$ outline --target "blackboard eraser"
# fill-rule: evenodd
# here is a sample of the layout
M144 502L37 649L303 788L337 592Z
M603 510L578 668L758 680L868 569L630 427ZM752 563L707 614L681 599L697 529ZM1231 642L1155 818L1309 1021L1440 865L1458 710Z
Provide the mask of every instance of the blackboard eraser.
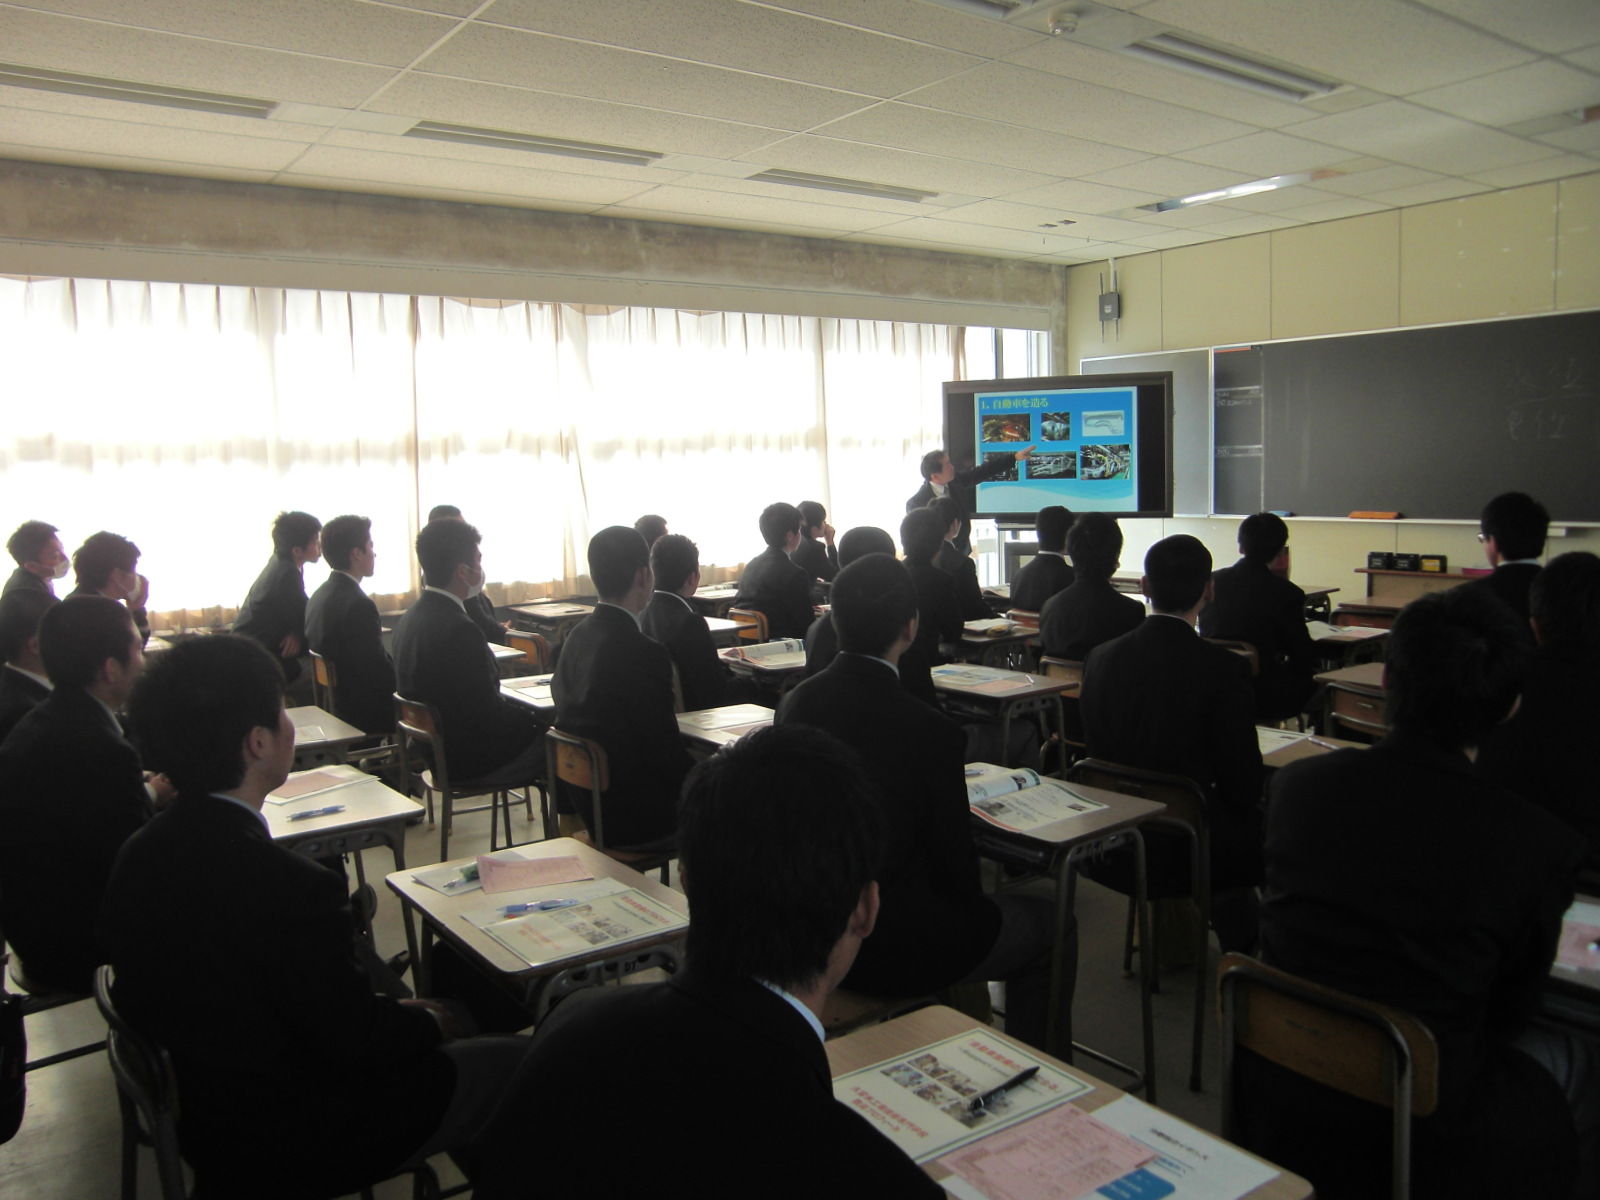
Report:
M1397 511L1379 511L1357 510L1349 513L1349 519L1394 520L1400 518L1401 514Z
M1280 509L1275 509L1271 510L1266 510L1271 514L1283 518L1291 517L1295 515L1292 510Z

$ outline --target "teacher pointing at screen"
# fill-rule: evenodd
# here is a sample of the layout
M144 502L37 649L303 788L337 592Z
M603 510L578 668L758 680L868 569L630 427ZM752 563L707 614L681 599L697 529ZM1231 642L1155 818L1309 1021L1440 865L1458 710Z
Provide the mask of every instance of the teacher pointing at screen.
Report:
M1014 466L1002 456L995 456L988 462L959 473L945 450L928 451L923 457L920 465L924 483L908 501L906 507L908 512L926 505L932 500L947 495L955 499L961 513L960 532L952 542L962 555L970 554L971 515L974 505L973 489L976 484L998 478ZM1014 452L1012 458L1017 464L1026 459L1034 448L1033 443Z

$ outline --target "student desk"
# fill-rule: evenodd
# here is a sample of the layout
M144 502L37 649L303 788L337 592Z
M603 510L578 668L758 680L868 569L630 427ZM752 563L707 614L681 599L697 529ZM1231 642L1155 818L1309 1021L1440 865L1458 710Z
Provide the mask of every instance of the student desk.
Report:
M1343 625L1329 627L1329 631L1313 637L1313 644L1325 662L1334 662L1341 666L1351 665L1357 661L1382 659L1388 635L1387 628L1375 626Z
M600 945L591 951L558 956L534 966L464 918L466 914L481 913L544 893L561 894L561 889L578 885L555 885L535 891L507 891L490 895L479 889L449 897L414 879L411 871L396 871L385 879L408 913L420 913L425 927L420 956L417 960L417 992L427 996L431 985L431 949L435 938L443 938L470 960L510 986L538 1023L557 1000L573 991L657 966L675 972L680 962L678 947L685 933L689 907L685 896L572 838L556 838L515 848L525 858L577 857L597 881L613 881L634 889L682 916L684 925L617 944ZM449 865L469 866L475 859L464 858Z
M1033 674L983 666L947 664L931 668L932 681L937 692L1001 719L1001 747L1009 747L1009 730L1013 718L1041 712L1053 712L1057 731L1064 730L1064 715L1061 694L1076 691L1080 684Z
M1320 673L1313 678L1323 689L1323 712L1322 729L1331 733L1336 715L1342 723L1380 738L1387 730L1384 714L1385 690L1382 683L1384 666L1381 662L1371 662Z
M515 624L541 632L553 642L559 643L567 630L591 614L595 610L590 605L546 600L527 604L510 606L509 611Z
M1258 726L1258 738L1262 754L1263 765L1271 772L1303 759L1316 758L1339 749L1351 748L1364 749L1368 744L1341 739L1312 735Z
M1086 1083L1090 1090L1065 1102L1090 1113L1127 1097L1126 1093L1076 1068L1064 1064L950 1008L935 1005L827 1042L826 1047L830 1069L834 1079L892 1059L905 1059L917 1050L969 1033L979 1034L990 1041L1012 1047L1017 1062L1048 1064ZM1276 1173L1244 1194L1245 1200L1308 1200L1314 1193L1308 1181L1283 1171L1240 1149L1234 1152ZM1164 1112L1161 1121L1190 1135L1184 1143L1196 1147L1203 1162L1218 1159L1217 1147L1228 1143ZM935 1181L943 1182L951 1172L935 1159L923 1167ZM1212 1195L1213 1190L1197 1188L1193 1195ZM968 1183L965 1195L983 1194ZM1198 1183L1203 1183L1205 1167L1200 1165ZM1216 1193L1231 1195L1219 1182ZM1133 1104L1148 1108L1143 1102L1129 1098ZM1008 1127L1014 1129L1024 1128L1024 1123Z
M751 659L744 656L744 651L770 643L758 643L747 646L730 647L719 651L719 658L736 673L760 680L781 683L785 677L802 671L806 668L804 650L783 654L774 660Z
M707 616L706 622L714 646L734 646L739 638L739 630L744 627L738 622L715 616Z
M533 710L540 718L548 722L554 720L555 708L551 687L552 674L514 677L501 680L500 689L502 695Z
M1333 616L1333 623L1340 625L1358 625L1387 629L1391 627L1395 618L1408 601L1400 600L1387 600L1376 596L1362 601L1352 602L1341 602Z
M1548 982L1541 998L1541 1007L1544 1013L1559 1022L1593 1032L1600 1031L1600 951L1589 948L1600 936L1600 897L1579 893L1564 917L1556 959L1551 966Z
M738 584L720 584L706 586L698 589L690 599L696 609L709 617L721 617L732 604L738 593Z
M287 708L287 712L295 728L295 745L294 762L297 769L346 761L348 747L355 742L368 740L373 736L360 729L341 720L320 707L310 705Z
M680 733L692 753L704 757L737 740L746 733L773 724L774 710L755 704L736 704L676 714Z
M970 626L987 622L964 622L964 631L957 650L957 657L962 661L994 666L1011 665L1015 659L1026 656L1025 648L1037 644L1039 628L1013 622L1010 631L996 634L975 630Z
M1102 809L1059 820L1026 833L1003 828L973 813L970 820L978 853L1006 865L1034 870L1053 878L1055 884L1056 930L1052 951L1045 1049L1058 1053L1062 1047L1060 1024L1063 975L1063 934L1075 900L1076 862L1091 852L1102 850L1126 838L1134 844L1136 864L1135 908L1141 939L1150 937L1144 846L1139 824L1166 811L1162 802L1075 783L1066 784L1073 792L1105 805ZM1147 1098L1154 1099L1154 1048L1149 955L1140 955L1143 1072L1076 1043L1069 1044L1136 1077L1147 1090Z

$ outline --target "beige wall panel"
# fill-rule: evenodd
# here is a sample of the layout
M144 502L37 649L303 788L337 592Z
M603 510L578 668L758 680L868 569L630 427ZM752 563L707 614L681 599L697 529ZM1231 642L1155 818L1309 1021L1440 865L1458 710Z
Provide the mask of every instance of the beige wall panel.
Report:
M1600 173L1564 180L1558 184L1559 198L1556 293L1556 308L1584 308L1600 306Z
M1387 328L1399 321L1399 211L1388 211L1358 217L1271 232L1271 337L1286 338Z
M1068 371L1074 372L1082 358L1153 351L1162 349L1162 254L1152 253L1116 260L1117 283L1122 299L1123 319L1102 326L1098 317L1098 298L1102 276L1109 283L1111 272L1105 262L1077 265L1067 270L1066 316L1067 333L1066 344Z
M1401 210L1401 324L1412 325L1451 322L1548 311L1554 306L1557 186L1554 182Z
M1271 244L1267 233L1164 251L1162 267L1162 321L1163 349L1179 349L1265 340L1271 336Z

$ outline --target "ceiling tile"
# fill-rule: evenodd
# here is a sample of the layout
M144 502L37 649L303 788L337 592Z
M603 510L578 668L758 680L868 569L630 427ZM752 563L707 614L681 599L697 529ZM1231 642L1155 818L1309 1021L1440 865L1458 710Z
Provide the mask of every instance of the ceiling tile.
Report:
M1315 119L1292 128L1296 135L1450 174L1510 165L1546 156L1537 145L1522 139L1399 101L1389 101L1378 105Z
M1042 232L1077 236L1079 230L1075 227L1078 217L1063 210L1051 207L1022 204L998 200L984 200L952 209L946 210L952 220L1024 232ZM1052 230L1040 229L1045 224L1060 225L1065 220L1075 224Z
M325 127L143 104L17 87L0 87L0 107L10 107L104 120L287 141L313 142L328 132Z
M629 103L686 114L719 117L735 112L741 120L778 129L802 130L866 106L860 96L655 56L479 24L463 30L419 63L417 68L428 73L531 88L546 92Z
M898 103L883 103L817 128L813 132L829 137L1044 172L1051 175L1073 176L1137 161L1142 153L1065 135Z
M1087 177L1088 181L1160 194L1165 198L1175 198L1213 190L1239 183L1249 182L1255 177L1249 174L1172 158L1158 157L1143 160L1137 163L1096 173Z
M1071 229L1074 234L1098 240L1120 241L1154 232L1159 232L1164 227L1153 222L1105 216L1085 215L1079 217L1075 225Z
M1365 198L1341 197L1315 203L1291 210L1287 214L1308 222L1334 220L1385 210L1393 206Z
M1408 166L1390 165L1374 169L1350 173L1318 180L1316 185L1320 190L1351 195L1360 195L1433 181L1442 178L1439 174Z
M303 142L239 136L73 116L43 111L0 108L0 125L8 142L42 149L57 148L87 153L101 152L123 157L270 171L283 168L306 148Z
M990 64L901 98L909 102L982 118L1001 111L1017 124L1078 136L1093 133L1096 139L1151 153L1166 153L1242 135L1253 130L1245 125L1106 88L1006 64Z
M479 7L483 0L384 0L384 7L412 9L427 12L456 16L467 16Z
M1400 206L1428 203L1465 196L1489 190L1486 185L1460 179L1443 179L1437 181L1373 193L1369 196L1373 201Z
M1336 199L1335 195L1309 185L1294 185L1287 187L1231 198L1225 204L1232 209L1259 212L1277 212L1304 207L1309 204ZM1209 205L1203 207L1220 207Z
M1590 173L1600 169L1600 165L1592 158L1575 154L1563 154L1549 159L1476 173L1471 177L1476 181L1497 188L1516 187L1532 183Z
M1001 250L1037 255L1059 250L1072 251L1086 239L1079 237L1068 238L1046 231L1018 231L962 222L927 218L917 218L885 225L874 231L887 236L965 246L976 249Z
M1509 40L1547 52L1560 52L1600 42L1600 8L1591 0L1540 0L1536 3L1507 4L1504 0L1419 0L1429 7L1497 33Z
M1014 202L1056 207L1065 212L1109 213L1157 202L1166 198L1160 194L1112 187L1074 180L1068 180L1010 193L1005 198Z
M802 198L787 199L742 195L672 186L663 186L639 192L628 199L625 205L631 212L650 212L686 214L702 217L727 217L836 231L858 231L882 226L903 220L902 216L861 209L819 205Z
M681 174L656 167L535 153L526 151L345 130L325 131L321 145L407 156L421 161L437 163L436 170L449 171L448 163L458 161L523 170L549 171L562 174L632 181L648 186L677 180Z
M1571 53L1565 56L1565 60L1574 65L1596 72L1600 72L1600 44L1579 52ZM1586 4L1588 0L1583 0Z
M478 19L541 32L886 98L941 79L985 61L976 56L907 41L801 15L757 7L735 0L673 0L670 20L641 18L639 0L498 0Z
M27 7L100 20L119 25L374 64L404 67L458 25L457 20L349 0L146 0L131 5L127 0L27 0Z
M764 6L814 15L847 25L992 58L1000 57L1033 43L1045 41L1048 36L981 16L969 15L918 0L763 0Z
M1562 149L1583 153L1600 154L1600 121L1592 121L1585 124L1554 131L1541 135L1539 140Z
M1482 124L1498 126L1600 104L1600 77L1552 60L1542 60L1465 82L1412 94L1407 100Z
M835 240L841 236L838 231L820 227L791 225L761 220L721 216L705 216L689 213L669 213L650 210L637 210L625 205L606 208L595 215L661 224L704 227L817 240Z
M165 174L185 177L268 184L274 175L271 171L241 169L189 162L141 158L113 153L76 151L59 147L42 148L0 141L0 158L102 169Z
M1169 249L1218 239L1223 235L1203 230L1193 229L1173 230L1129 239L1129 244L1148 249Z
M1189 151L1180 152L1176 157L1245 172L1252 178L1265 178L1277 175L1297 173L1330 166L1344 154L1329 149L1328 145L1276 132L1264 131Z
M1252 214L1202 227L1205 233L1222 237L1232 237L1259 233L1304 224L1291 214Z
M720 175L705 175L689 174L669 181L675 186L700 190L789 201L801 198L814 205L859 209L900 218L927 215L932 202L899 201L891 199L822 189L798 189L794 186L760 181L752 178L737 178ZM758 164L743 164L745 169L753 171L761 169Z
M1158 0L1140 10L1139 16L1175 26L1217 42L1267 56L1318 73L1394 95L1454 82L1528 61L1536 55L1436 13L1395 0L1339 0L1338 4L1314 3L1285 4L1280 0Z
M1235 199L1224 202L1213 202L1160 212L1133 211L1126 214L1129 218L1147 222L1152 228L1161 229L1192 228L1212 225L1224 221L1241 217L1252 211L1239 206Z
M995 196L1038 186L1051 181L1048 175L964 161L911 153L810 135L798 135L740 156L774 167L925 190Z
M7 61L42 68L275 100L287 100L354 108L395 75L391 69L333 62L321 58L130 29L70 17L8 9L4 16L5 42L0 52Z

